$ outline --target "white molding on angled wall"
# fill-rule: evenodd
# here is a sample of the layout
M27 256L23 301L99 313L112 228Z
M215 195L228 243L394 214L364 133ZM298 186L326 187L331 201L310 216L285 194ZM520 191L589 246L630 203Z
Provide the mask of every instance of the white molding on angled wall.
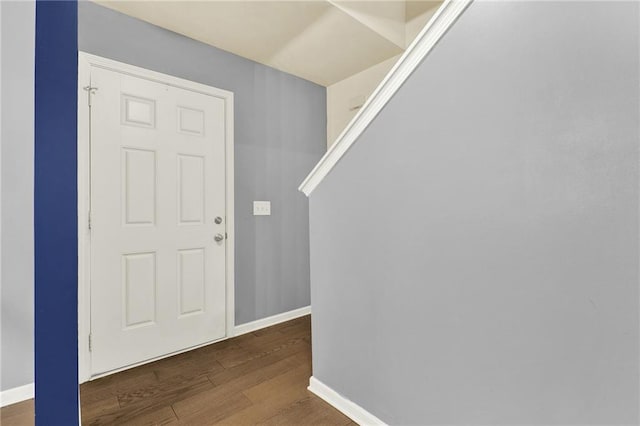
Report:
M313 393L338 410L358 424L362 426L387 426L384 422L357 404L346 398L314 377L310 376L308 390Z
M247 323L235 326L234 331L234 336L237 336L248 333L284 322L307 315L311 313L311 306L304 307L268 317Z
M13 404L34 398L34 383L29 383L29 384L5 390L0 392L0 407L4 407Z
M339 161L392 97L464 11L473 0L446 0L440 7L394 66L389 72L362 107L299 187L300 191L309 196L312 192Z

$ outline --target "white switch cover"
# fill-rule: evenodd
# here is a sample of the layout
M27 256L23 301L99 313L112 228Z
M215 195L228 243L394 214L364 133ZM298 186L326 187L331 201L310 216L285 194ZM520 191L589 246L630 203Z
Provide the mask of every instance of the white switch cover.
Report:
M263 215L269 215L271 214L271 210L270 201L254 201L253 204L253 212L254 216Z

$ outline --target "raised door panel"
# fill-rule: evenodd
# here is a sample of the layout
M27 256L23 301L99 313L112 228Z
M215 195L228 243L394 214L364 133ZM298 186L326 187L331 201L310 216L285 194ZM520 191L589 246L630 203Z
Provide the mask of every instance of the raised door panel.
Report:
M150 325L155 324L156 314L156 256L154 252L144 253L125 254L123 257L123 307L122 311L124 315L123 324L125 329L135 327Z
M156 155L154 151L128 148L123 148L122 153L122 163L121 167L122 175L121 179L122 185L122 192L121 196L123 215L123 221L125 225L154 225L156 216Z
M204 157L192 155L178 155L178 188L179 194L177 198L180 224L202 224L205 216L205 165Z
M206 281L205 272L205 248L197 248L193 249L179 250L178 255L179 316L198 314L205 311L205 285Z

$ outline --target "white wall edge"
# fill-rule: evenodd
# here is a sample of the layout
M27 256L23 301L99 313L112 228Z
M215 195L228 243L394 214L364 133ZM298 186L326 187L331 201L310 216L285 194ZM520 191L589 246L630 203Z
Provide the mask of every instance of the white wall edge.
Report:
M265 318L239 325L234 327L234 336L237 336L248 333L284 322L307 315L311 313L311 306L307 306L279 314L278 314Z
M310 376L308 390L316 395L351 419L355 422L362 426L375 425L387 425L383 421L378 418L357 404L346 398L335 391L331 388L312 376Z
M20 402L34 398L34 382L23 386L13 388L0 392L0 407L3 407Z
M392 97L469 5L474 0L446 0L440 7L375 90L360 110L346 127L326 153L298 188L302 192L308 197L324 178L334 167Z

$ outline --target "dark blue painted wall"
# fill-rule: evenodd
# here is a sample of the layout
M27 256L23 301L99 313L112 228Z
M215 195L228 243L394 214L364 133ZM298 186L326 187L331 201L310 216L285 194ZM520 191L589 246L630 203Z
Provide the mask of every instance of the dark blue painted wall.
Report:
M72 425L78 423L77 294L77 225L76 154L77 132L77 3L73 1L38 1L36 5L35 92L35 192L34 197L35 259L35 397L36 424L41 425Z

